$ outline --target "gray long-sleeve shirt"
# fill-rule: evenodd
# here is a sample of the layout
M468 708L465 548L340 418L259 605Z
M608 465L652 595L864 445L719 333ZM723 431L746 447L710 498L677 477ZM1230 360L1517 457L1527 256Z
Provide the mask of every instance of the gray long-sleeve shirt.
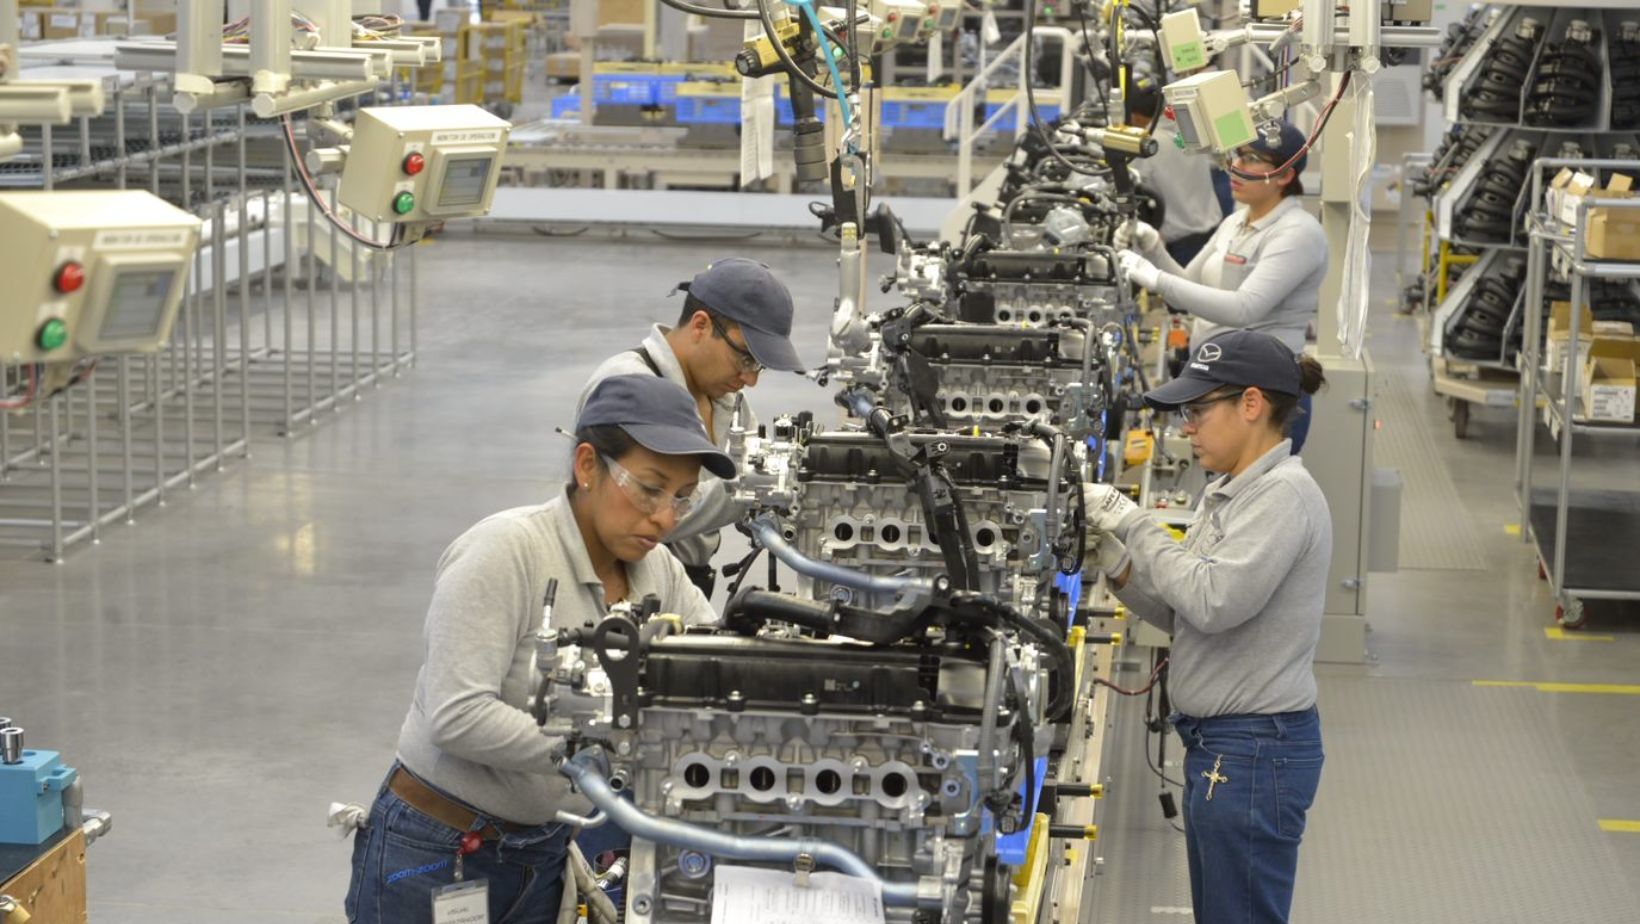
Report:
M1320 285L1326 275L1328 260L1326 237L1318 221L1302 208L1299 198L1286 198L1258 222L1249 223L1245 206L1224 220L1209 241L1187 267L1182 267L1161 249L1149 255L1162 271L1156 291L1169 304L1195 316L1191 343L1198 345L1224 329L1258 329L1278 338L1296 354L1303 351L1308 328L1318 309Z
M1132 166L1142 182L1156 192L1165 204L1163 224L1158 228L1162 240L1170 243L1181 238L1215 230L1225 216L1213 186L1209 158L1186 153L1174 143L1178 123L1164 118L1151 128L1159 146L1155 155L1135 160Z
M543 505L510 509L485 518L454 541L441 557L425 626L425 657L398 743L398 758L419 777L477 809L504 820L524 824L549 822L559 808L584 812L584 800L569 797L567 781L554 769L551 756L554 740L546 737L526 710L531 687L532 634L539 625L548 578L559 580L552 620L557 627L576 628L605 617L604 586L595 573L567 498L562 495ZM691 624L715 622L718 617L672 555L658 548L627 568L630 601L657 594L664 612L678 614Z
M1224 476L1209 484L1184 543L1174 541L1144 510L1134 510L1115 532L1126 545L1132 564L1127 583L1115 593L1136 616L1173 634L1169 690L1176 710L1197 718L1238 714L1270 714L1307 709L1316 702L1316 686L1312 664L1319 639L1332 546L1330 512L1319 488L1285 439L1236 477Z
M667 545L685 565L697 566L709 564L720 543L719 531L739 520L745 514L745 506L732 498L732 486L703 469L700 473L700 483L690 511L666 538ZM595 384L611 376L633 374L654 375L655 371L634 350L626 350L606 360L595 369L584 386L577 404L577 418ZM666 338L669 328L656 324L642 344L663 377L688 390L681 365ZM712 400L713 416L710 437L719 448L726 448L736 402L734 395ZM741 401L741 421L747 431L755 432L758 422L749 402Z

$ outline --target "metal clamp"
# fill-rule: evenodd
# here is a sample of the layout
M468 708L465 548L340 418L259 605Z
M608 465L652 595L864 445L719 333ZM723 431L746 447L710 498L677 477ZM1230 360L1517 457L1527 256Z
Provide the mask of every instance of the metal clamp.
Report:
M807 853L800 853L794 860L795 884L802 889L810 886L810 876L816 865L813 856Z

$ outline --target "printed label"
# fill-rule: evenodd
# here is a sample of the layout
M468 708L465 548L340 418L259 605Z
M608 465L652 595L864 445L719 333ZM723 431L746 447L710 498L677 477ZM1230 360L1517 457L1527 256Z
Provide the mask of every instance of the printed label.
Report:
M501 141L503 134L503 129L486 129L480 130L442 131L431 133L431 145L450 145L480 143L497 143Z

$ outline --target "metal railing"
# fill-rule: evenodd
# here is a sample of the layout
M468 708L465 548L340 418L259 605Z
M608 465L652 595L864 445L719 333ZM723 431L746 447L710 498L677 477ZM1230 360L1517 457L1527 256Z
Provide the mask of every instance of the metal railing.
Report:
M253 438L297 436L414 364L416 345L415 248L385 254L345 245L292 182L292 162L282 143L275 166L266 143L276 136L248 118L244 107L180 116L159 101L170 96L154 81L116 89L107 116L81 122L77 150L64 153L49 127L30 138L20 168L5 172L0 185L27 186L32 161L34 188L52 190L73 179L128 187L135 178L204 220L200 249L185 277L185 291L169 341L156 354L104 357L86 380L13 413L0 412L0 545L40 551L56 562L76 543L99 540L104 527L133 520L139 508L164 504L173 492L251 452ZM24 370L0 364L0 386L20 381ZM251 175L274 185L251 188Z
M981 139L998 130L1010 112L1014 117L1014 138L1028 130L1031 119L1025 81L1029 78L1024 69L1025 42L1033 38L1058 41L1062 44L1058 85L1032 90L1039 104L1045 101L1059 105L1062 113L1069 111L1080 36L1066 27L1038 27L1028 33L1023 33L984 66L945 107L945 138L956 141L957 164L956 195L959 200L969 195L974 188L973 165L975 147ZM989 89L999 73L1011 66L1019 73L1016 91L976 126L974 109L989 104Z

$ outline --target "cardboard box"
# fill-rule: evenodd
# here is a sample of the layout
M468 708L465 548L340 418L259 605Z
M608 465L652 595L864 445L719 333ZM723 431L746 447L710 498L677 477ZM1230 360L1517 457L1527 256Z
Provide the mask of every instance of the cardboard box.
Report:
M1545 353L1545 367L1556 372L1564 370L1571 333L1571 303L1566 301L1555 301L1551 305ZM1586 356L1589 352L1591 341L1595 333L1594 322L1589 308L1585 304L1579 318L1578 352L1580 356Z
M1640 204L1633 207L1601 207L1588 209L1586 217L1585 246L1588 255L1596 259L1640 261ZM1613 175L1604 189L1597 189L1594 175L1563 168L1552 181L1546 195L1545 209L1560 222L1568 226L1575 226L1579 209L1586 199L1634 199L1631 178L1621 175Z
M1580 419L1591 421L1628 424L1634 422L1636 406L1636 359L1640 357L1639 343L1632 339L1596 339L1582 365L1580 388L1582 412Z
M601 27L608 25L643 25L645 18L645 5L654 0L597 0L597 25Z

